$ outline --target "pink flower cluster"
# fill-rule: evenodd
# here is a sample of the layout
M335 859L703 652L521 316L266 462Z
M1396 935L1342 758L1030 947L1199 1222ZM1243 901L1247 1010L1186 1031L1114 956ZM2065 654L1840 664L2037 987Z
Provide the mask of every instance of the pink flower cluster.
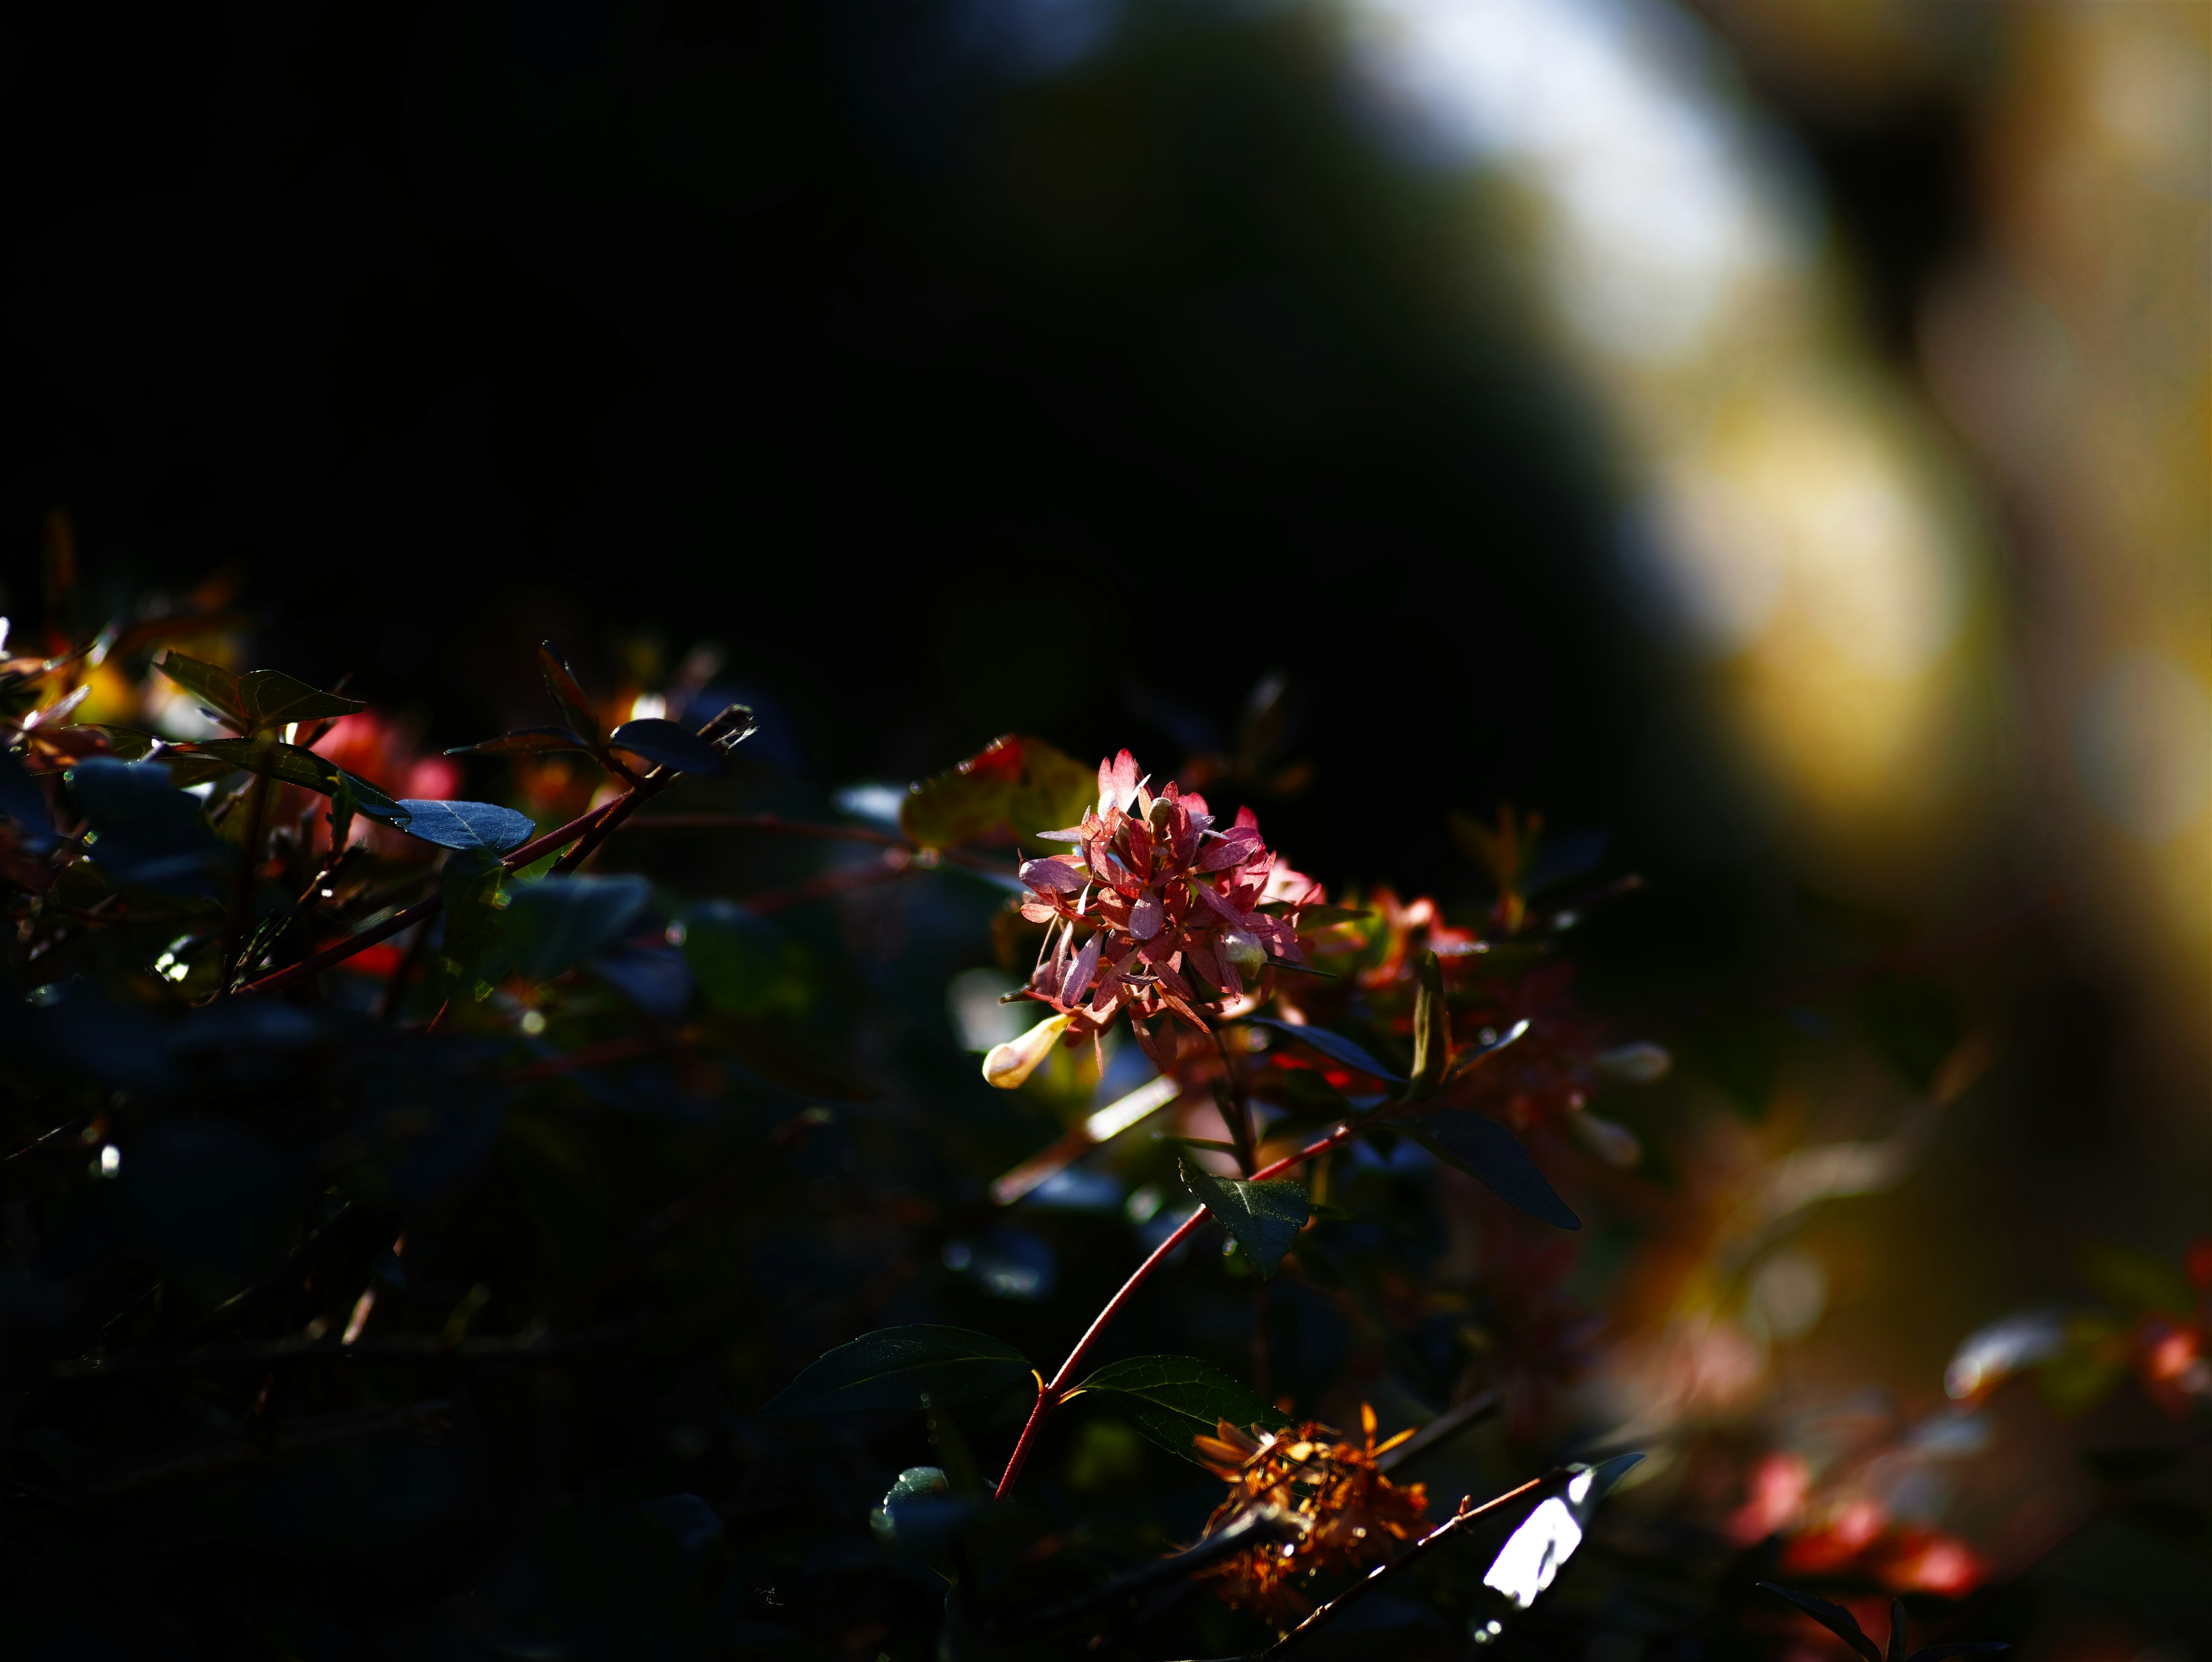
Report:
M1210 1032L1205 1015L1258 992L1272 963L1306 964L1296 931L1296 906L1320 901L1320 889L1287 872L1265 845L1250 809L1241 810L1232 825L1218 831L1204 798L1169 783L1156 797L1126 749L1099 766L1099 801L1078 825L1042 834L1044 839L1076 844L1070 853L1028 861L1020 868L1024 918L1052 926L1025 995L1059 1013L1036 1031L1026 1050L1009 1046L993 1082L1018 1084L1063 1032L1072 1038L1100 1032L1125 1008L1140 1046L1164 1071L1177 1049L1171 1026L1154 1035L1145 1023L1171 1014L1201 1032ZM1304 890L1294 898L1282 892L1291 879Z

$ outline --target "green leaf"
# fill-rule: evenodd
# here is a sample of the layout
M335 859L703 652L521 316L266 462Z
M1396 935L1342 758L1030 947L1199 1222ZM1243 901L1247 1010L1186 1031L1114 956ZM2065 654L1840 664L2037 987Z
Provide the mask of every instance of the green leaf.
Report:
M1302 1184L1285 1178L1263 1181L1216 1178L1182 1161L1179 1166L1186 1190L1225 1227L1264 1277L1273 1274L1310 1217L1309 1195Z
M532 981L546 981L595 956L623 936L643 910L650 896L649 884L640 875L548 877L515 884L511 892L504 930L508 957L514 971Z
M505 901L501 891L505 868L497 852L489 849L459 851L446 861L441 874L441 968L451 983L477 997L479 987L489 991L479 973L500 941Z
M293 723L333 719L365 709L367 702L323 691L281 672L256 669L237 679L236 693L239 707L250 729L259 733Z
M538 655L540 669L549 692L571 729L583 739L586 748L596 757L604 753L603 734L595 713L570 667L550 641L542 642Z
M282 1260L292 1238L301 1189L299 1174L270 1144L222 1119L175 1118L160 1122L136 1140L124 1141L118 1186L122 1211L147 1251L201 1302L212 1306L239 1291Z
M784 935L775 924L736 902L712 900L697 904L685 913L683 952L702 995L709 1008L732 1016L752 1018L778 1013L802 1015L813 1001L814 981L804 948Z
M1074 825L1097 801L1096 774L1042 740L1010 734L948 771L915 785L901 809L901 825L907 836L921 847L946 848L967 842L1035 838L1038 832Z
M106 740L113 754L120 759L135 761L147 758L155 742L154 734L137 729L112 724L80 723L84 729L101 734Z
M1194 1357L1154 1355L1108 1365L1083 1381L1078 1389L1105 1396L1112 1406L1154 1443L1185 1458L1197 1461L1192 1440L1198 1435L1212 1435L1222 1420L1237 1427L1282 1425L1286 1419L1238 1381Z
M344 849L349 836L351 824L358 811L359 797L353 777L342 771L331 794L331 805L327 816L331 836L331 847L333 851Z
M762 1409L763 1415L775 1417L917 1407L968 1400L1004 1389L1030 1372L1027 1358L1001 1340L957 1327L923 1324L879 1330L829 1351Z
M678 722L659 718L641 718L622 724L609 736L608 744L674 771L700 776L722 776L729 773L729 759L717 746Z
M535 834L535 825L527 816L498 805L470 801L403 799L396 805L405 817L398 827L408 835L438 846L456 849L488 849L501 852L523 845Z
M1855 999L1855 1014L1870 1044L1898 1075L1914 1090L1924 1092L1932 1086L1942 1066L1967 1034L1969 1023L1957 999L1941 984L1926 979L1881 977L1863 983Z
M1389 1123L1437 1157L1478 1178L1504 1201L1532 1216L1565 1229L1579 1229L1579 1222L1510 1130L1477 1110L1468 1109L1432 1113L1418 1118Z
M1407 1100L1418 1100L1432 1094L1443 1080L1449 1058L1449 1015L1443 983L1440 962L1435 952L1425 953L1419 969L1413 1020L1413 1063L1406 1093Z
M406 818L405 809L376 786L343 770L313 751L271 738L214 740L164 753L165 764L176 757L211 758L222 764L224 770L245 770L327 795L335 792L342 780L349 784L357 813L387 825L402 825Z
M1860 1628L1855 1617L1847 1609L1817 1597L1763 1580L1758 1586L1788 1600L1844 1641L1869 1662L1883 1662L1882 1653Z
M198 801L173 786L167 770L158 764L94 758L74 765L64 775L72 798L93 830L92 859L116 881L175 894L212 894L217 892L216 874L232 855L208 825Z
M448 748L444 753L449 756L472 754L538 754L570 752L592 754L592 748L580 736L563 726L520 728L484 741Z
M172 649L155 666L168 679L193 696L202 705L243 727L250 724L240 701L238 678L228 670L184 655Z

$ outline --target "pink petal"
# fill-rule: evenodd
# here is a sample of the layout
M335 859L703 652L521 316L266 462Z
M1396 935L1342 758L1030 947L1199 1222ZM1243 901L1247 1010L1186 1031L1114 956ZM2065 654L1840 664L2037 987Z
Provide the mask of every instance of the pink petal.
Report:
M1139 774L1138 765L1129 750L1124 749L1110 762L1102 760L1098 775L1100 790L1098 811L1102 815L1110 808L1127 809L1134 794Z
M1235 824L1235 829L1257 831L1258 824L1255 813L1249 806L1240 807Z
M1051 901L1038 897L1024 900L1019 909L1021 916L1031 922L1044 922L1057 916L1056 908Z
M1138 898L1132 909L1129 924L1129 933L1139 941L1149 941L1159 933L1164 921L1164 911L1158 896L1148 892Z
M1021 881L1040 893L1069 894L1079 892L1085 886L1084 880L1069 864L1056 857L1027 861L1020 867L1018 874Z
M1060 987L1059 1002L1064 1007L1073 1006L1087 989L1097 969L1103 939L1103 934L1095 932L1085 946L1075 957Z
M1224 920L1239 928L1248 927L1248 915L1236 907L1209 885L1201 883L1193 886L1198 897Z

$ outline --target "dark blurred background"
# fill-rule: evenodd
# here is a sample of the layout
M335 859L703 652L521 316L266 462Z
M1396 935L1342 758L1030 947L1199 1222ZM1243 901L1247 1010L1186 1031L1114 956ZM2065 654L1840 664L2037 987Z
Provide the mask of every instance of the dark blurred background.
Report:
M1279 675L1288 720L1277 761L1313 764L1302 794L1241 784L1299 867L1327 878L1471 893L1444 816L1508 800L1613 833L1620 858L1657 879L1619 954L1693 987L1748 988L1789 955L1808 892L1898 909L1936 939L2063 887L2063 907L1978 963L1984 1018L2017 1038L2002 1096L1938 1165L1990 1212L1938 1236L1978 1266L1926 1324L1933 1338L2063 1272L2075 1220L2167 1252L2203 1221L2212 953L2212 525L2203 454L2212 70L2201 5L1663 4L874 0L484 0L484 3L27 8L0 34L6 215L0 550L8 612L37 617L49 512L66 508L94 608L240 570L264 662L423 712L441 740L541 719L529 648L550 635L602 681L644 646L669 661L709 638L769 715L762 752L817 784L914 778L1019 728L1088 756L1127 743L1152 768L1231 746L1254 688Z

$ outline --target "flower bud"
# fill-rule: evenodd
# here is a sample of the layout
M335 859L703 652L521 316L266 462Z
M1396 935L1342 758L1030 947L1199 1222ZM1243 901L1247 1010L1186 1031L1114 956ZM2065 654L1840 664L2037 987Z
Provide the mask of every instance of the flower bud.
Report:
M1073 1019L1072 1011L1047 1019L1016 1038L998 1044L988 1052L981 1065L984 1081L998 1088L1011 1089L1019 1087L1045 1059Z
M1267 953L1261 942L1249 932L1239 929L1231 929L1221 937L1219 944L1222 953L1241 977L1255 977L1267 965Z

